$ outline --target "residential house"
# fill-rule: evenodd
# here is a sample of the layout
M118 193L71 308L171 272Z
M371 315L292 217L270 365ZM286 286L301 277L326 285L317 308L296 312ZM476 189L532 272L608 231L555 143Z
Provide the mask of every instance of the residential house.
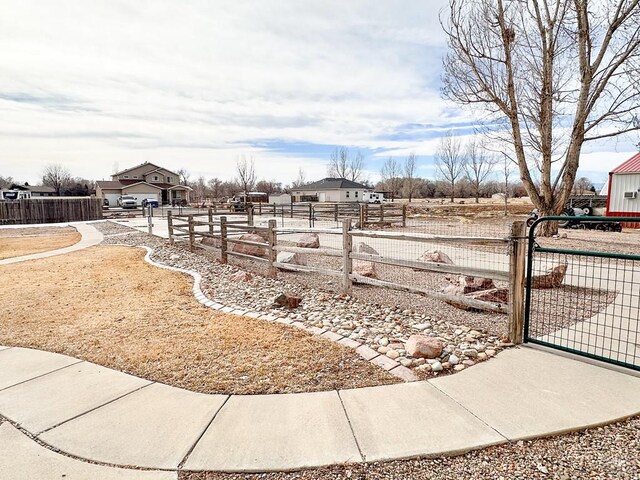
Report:
M607 192L607 204L606 215L618 217L640 217L640 152L612 170L609 174L608 182L606 186ZM623 226L629 228L640 228L640 222L624 222Z
M53 197L57 196L55 189L51 187L39 185L40 186L33 186L27 183L23 184L12 184L8 190L18 192L18 198L32 198L49 197Z
M292 189L292 198L293 202L358 202L363 200L363 194L371 190L368 187L362 184L342 178L324 178L324 179L298 187Z
M116 206L118 198L123 195L132 196L140 203L145 199L154 199L163 204L168 204L189 202L190 187L179 184L179 174L149 162L146 162L140 165L118 172L112 176L111 181L97 181L96 196L107 200L110 206Z

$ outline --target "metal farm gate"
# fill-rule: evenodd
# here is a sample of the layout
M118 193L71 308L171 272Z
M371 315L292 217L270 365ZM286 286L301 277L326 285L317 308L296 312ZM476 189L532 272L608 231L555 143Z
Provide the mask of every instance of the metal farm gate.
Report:
M543 247L536 243L536 229L543 222L555 221L568 222L576 228L600 230L614 229L612 222L640 220L614 217L545 217L536 221L529 230L526 287L524 341L576 354L640 371L640 243L628 253L618 253Z

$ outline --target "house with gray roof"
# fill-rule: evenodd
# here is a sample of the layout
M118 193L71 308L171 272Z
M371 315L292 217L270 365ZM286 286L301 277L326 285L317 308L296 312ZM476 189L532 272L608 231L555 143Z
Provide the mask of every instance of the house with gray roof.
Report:
M370 191L368 187L360 183L343 178L328 178L330 177L298 187L292 188L292 202L358 202L363 200L363 193Z

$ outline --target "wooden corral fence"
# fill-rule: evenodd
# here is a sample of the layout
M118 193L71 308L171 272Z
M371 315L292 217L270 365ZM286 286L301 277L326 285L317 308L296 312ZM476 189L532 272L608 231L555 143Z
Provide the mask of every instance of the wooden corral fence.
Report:
M300 218L309 219L309 225L314 226L315 221L332 221L337 222L349 218L356 219L357 225L361 228L374 225L380 226L394 224L401 224L406 227L406 204L375 204L351 202L343 203L300 203L283 205L260 203L252 205L253 210L256 215L270 215L279 217Z
M417 294L485 311L509 314L509 335L512 342L521 344L524 319L524 305L526 242L524 222L514 222L509 237L470 237L374 231L353 228L351 219L342 220L342 228L301 228L277 227L276 219L270 219L267 226L256 226L244 220L229 220L226 216L206 221L196 219L191 215L180 218L179 226L169 214L169 239L172 244L176 237L187 237L191 252L203 244L196 245L196 238L214 238L216 247L220 249L222 262L227 264L229 255L267 264L270 277L276 277L278 269L303 272L313 272L341 279L341 292L350 295L354 283L369 285ZM354 252L353 245L356 238L370 238L385 239L397 242L448 243L474 245L501 245L509 247L509 271L397 258ZM452 295L421 288L367 277L354 273L353 260L415 269L414 270L484 277L509 282L509 305L479 300L464 296ZM321 235L333 235L341 237L342 249L318 248L308 248L278 244L278 236L301 233L315 233ZM277 262L277 256L280 252L337 257L342 259L340 270ZM257 256L236 252L232 246L237 244L260 248L265 255ZM239 238L247 232L261 235L264 241L251 241Z
M0 201L0 224L8 225L15 224L35 224L98 220L103 218L102 211L102 199L90 197L70 197L68 198L41 198L23 199L12 201Z

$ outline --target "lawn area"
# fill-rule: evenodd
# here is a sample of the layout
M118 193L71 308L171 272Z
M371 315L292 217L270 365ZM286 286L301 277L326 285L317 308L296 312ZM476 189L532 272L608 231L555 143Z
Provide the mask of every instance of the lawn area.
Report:
M36 227L32 228L6 229L0 229L0 260L10 258L49 251L70 246L80 241L81 235L72 227Z
M145 251L137 248L99 246L70 254L0 267L0 276L12 280L0 283L0 345L29 347L62 353L142 377L199 392L245 394L317 391L396 383L398 379L366 361L350 349L281 324L232 315L222 314L200 305L191 294L192 280L188 276L155 267L143 261Z

